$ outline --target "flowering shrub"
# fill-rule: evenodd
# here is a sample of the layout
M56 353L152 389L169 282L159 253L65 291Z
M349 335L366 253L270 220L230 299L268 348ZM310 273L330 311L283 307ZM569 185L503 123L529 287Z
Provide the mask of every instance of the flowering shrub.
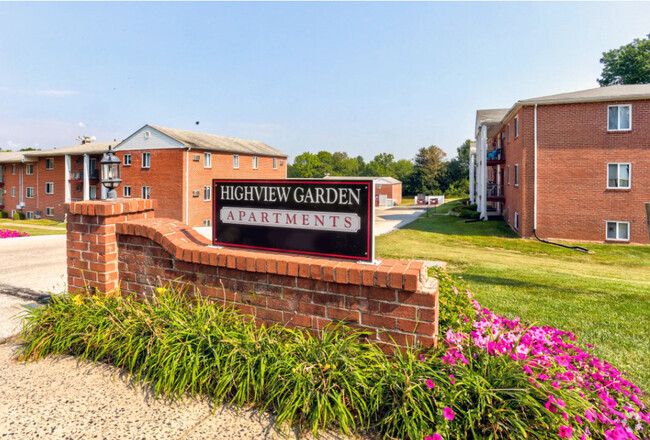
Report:
M650 415L641 400L642 393L637 387L625 379L622 373L607 363L596 358L575 344L575 336L570 333L547 327L526 326L517 319L510 320L481 307L477 301L471 299L471 292L464 292L476 311L469 330L464 326L448 327L444 341L446 349L441 361L458 377L464 377L482 361L486 367L494 362L488 359L500 359L504 367L508 364L514 366L527 377L526 394L539 402L539 392L543 393L544 408L535 419L528 420L525 427L527 436L534 438L547 438L541 431L536 435L534 427L541 428L551 434L548 438L605 439L609 440L638 439L650 439ZM456 414L457 424L441 423L436 431L459 438L466 438L468 422L478 427L483 421L477 419L473 405L460 401L459 397L474 386L470 383L456 383L464 388L455 394L440 395L440 404L450 405L457 409ZM527 408L522 407L522 411L538 412L533 401L529 401ZM483 379L489 379L489 371L483 370ZM459 381L450 374L450 381Z
M8 229L0 229L0 239L6 238L25 237L29 236L30 235L24 232L19 232L14 230Z

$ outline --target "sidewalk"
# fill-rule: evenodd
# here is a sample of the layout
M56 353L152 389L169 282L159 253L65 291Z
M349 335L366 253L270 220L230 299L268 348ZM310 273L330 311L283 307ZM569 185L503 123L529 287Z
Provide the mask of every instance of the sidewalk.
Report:
M210 402L190 400L174 403L161 399L155 400L149 388L132 385L124 375L104 364L79 363L73 357L50 358L36 362L24 363L14 360L18 345L6 344L0 346L0 435L3 439L32 440L38 439L59 440L78 439L139 440L268 439L314 439L311 435L302 436L288 429L284 438L273 427L273 418L250 409L241 409L238 415L236 410L219 406L214 414ZM324 433L318 438L328 440L353 438Z

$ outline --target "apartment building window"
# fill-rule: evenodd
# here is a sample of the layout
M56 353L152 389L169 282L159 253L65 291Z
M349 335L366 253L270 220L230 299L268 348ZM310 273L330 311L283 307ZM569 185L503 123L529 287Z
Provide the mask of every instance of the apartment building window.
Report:
M54 207L46 207L46 216L54 216Z
M608 131L626 131L631 129L631 105L617 105L613 106L608 106Z
M239 155L233 155L233 168L238 169L239 167Z
M517 138L519 134L518 116L514 118L514 137Z
M27 211L26 214L26 219L30 220L33 219L34 219L34 215L33 211Z
M206 227L212 226L211 225L211 221L210 219L207 219L203 220L203 226Z
M208 201L211 200L211 186L204 186L204 201Z
M11 197L15 198L16 196L16 187L14 186L12 186L11 191Z
M46 182L45 185L45 193L48 194L52 194L54 193L53 188L53 182Z
M212 156L212 154L208 152L207 152L205 153L204 154L204 168L211 168L212 166L211 160Z
M34 165L32 164L27 164L25 170L25 174L28 175L33 175L34 173Z
M277 169L278 167L277 162L277 158L273 158L273 169Z
M131 154L125 154L124 157L124 161L123 165L126 166L131 166L132 161L132 157Z
M145 199L150 199L151 197L150 186L143 186L142 189L142 198Z
M32 187L26 187L26 198L34 198L34 188Z
M514 184L515 186L519 186L519 177L518 164L515 164L514 167Z
M45 163L45 169L48 170L53 170L54 168L54 159L52 158L46 158Z
M11 166L11 174L14 175L16 174L16 166L17 165L13 164Z
M514 228L515 230L519 230L519 215L516 211L514 214Z
M142 155L142 168L150 168L150 153L148 152L143 152Z
M614 188L627 189L631 188L631 181L630 177L631 173L631 163L608 163L608 173L607 188Z
M510 165L507 165L506 174L507 184L510 185Z
M258 169L258 158L257 156L253 156L253 163L252 161L253 165L252 168L254 169Z
M606 229L606 236L607 240L625 241L629 241L629 222L612 221L608 221Z
M124 186L123 189L123 197L131 197L131 186Z
M506 134L507 132L506 136L509 143L510 140L510 124L508 124L506 128Z

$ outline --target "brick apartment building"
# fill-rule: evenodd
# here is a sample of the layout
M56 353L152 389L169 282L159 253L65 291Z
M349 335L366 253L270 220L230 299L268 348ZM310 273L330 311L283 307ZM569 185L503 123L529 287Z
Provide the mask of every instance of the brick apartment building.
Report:
M392 206L393 203L399 205L402 201L402 183L400 180L390 177L374 177L340 176L334 176L326 175L324 179L351 180L358 180L371 179L374 181L376 201L378 205L385 205Z
M616 243L649 243L648 221L645 204L650 202L650 84L644 85L617 85L518 101L509 109L478 110L476 118L476 147L470 150L470 197L486 220L489 215L501 215L517 234L523 237L537 236L541 238Z
M163 216L180 220L192 226L210 225L211 219L211 182L213 178L269 178L286 179L287 155L260 142L146 125L121 142L86 142L79 145L40 151L0 153L0 208L11 215L15 212L23 212L28 219L37 217L64 220L64 203L72 201L104 199L107 192L101 183L100 157L112 147L122 162L122 185L116 190L121 198L140 197L158 199L158 212Z

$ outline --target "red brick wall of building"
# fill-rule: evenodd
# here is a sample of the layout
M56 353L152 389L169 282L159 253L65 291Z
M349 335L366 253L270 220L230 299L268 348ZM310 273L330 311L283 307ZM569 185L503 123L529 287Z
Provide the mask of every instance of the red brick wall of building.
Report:
M624 221L630 223L630 243L649 243L644 203L650 201L650 99L625 102L608 102L538 105L538 150L537 233L542 238L605 242L606 221ZM520 226L518 234L524 237L533 237L534 211L534 106L526 106L519 111L519 139L514 139L513 116L503 125L502 132L510 123L510 141L506 143L505 184L505 221L514 227L514 212L518 212ZM632 104L632 131L612 132L607 130L607 105ZM607 163L631 163L631 189L607 189ZM519 187L514 186L514 166L519 163ZM510 185L507 184L508 165L510 169ZM499 137L500 133L489 141L489 146Z
M3 195L2 202L4 206L3 211L7 212L11 216L12 210L16 210L16 206L20 200L20 193L19 176L22 171L20 162L15 164L15 175L11 174L12 163L1 164L6 168L3 171L3 177L4 187L1 189L7 191ZM15 187L15 197L10 196L12 187Z
M379 188L375 184L375 195L385 195L389 198L391 198L395 200L398 205L402 202L402 183L396 184L381 184L381 188Z

